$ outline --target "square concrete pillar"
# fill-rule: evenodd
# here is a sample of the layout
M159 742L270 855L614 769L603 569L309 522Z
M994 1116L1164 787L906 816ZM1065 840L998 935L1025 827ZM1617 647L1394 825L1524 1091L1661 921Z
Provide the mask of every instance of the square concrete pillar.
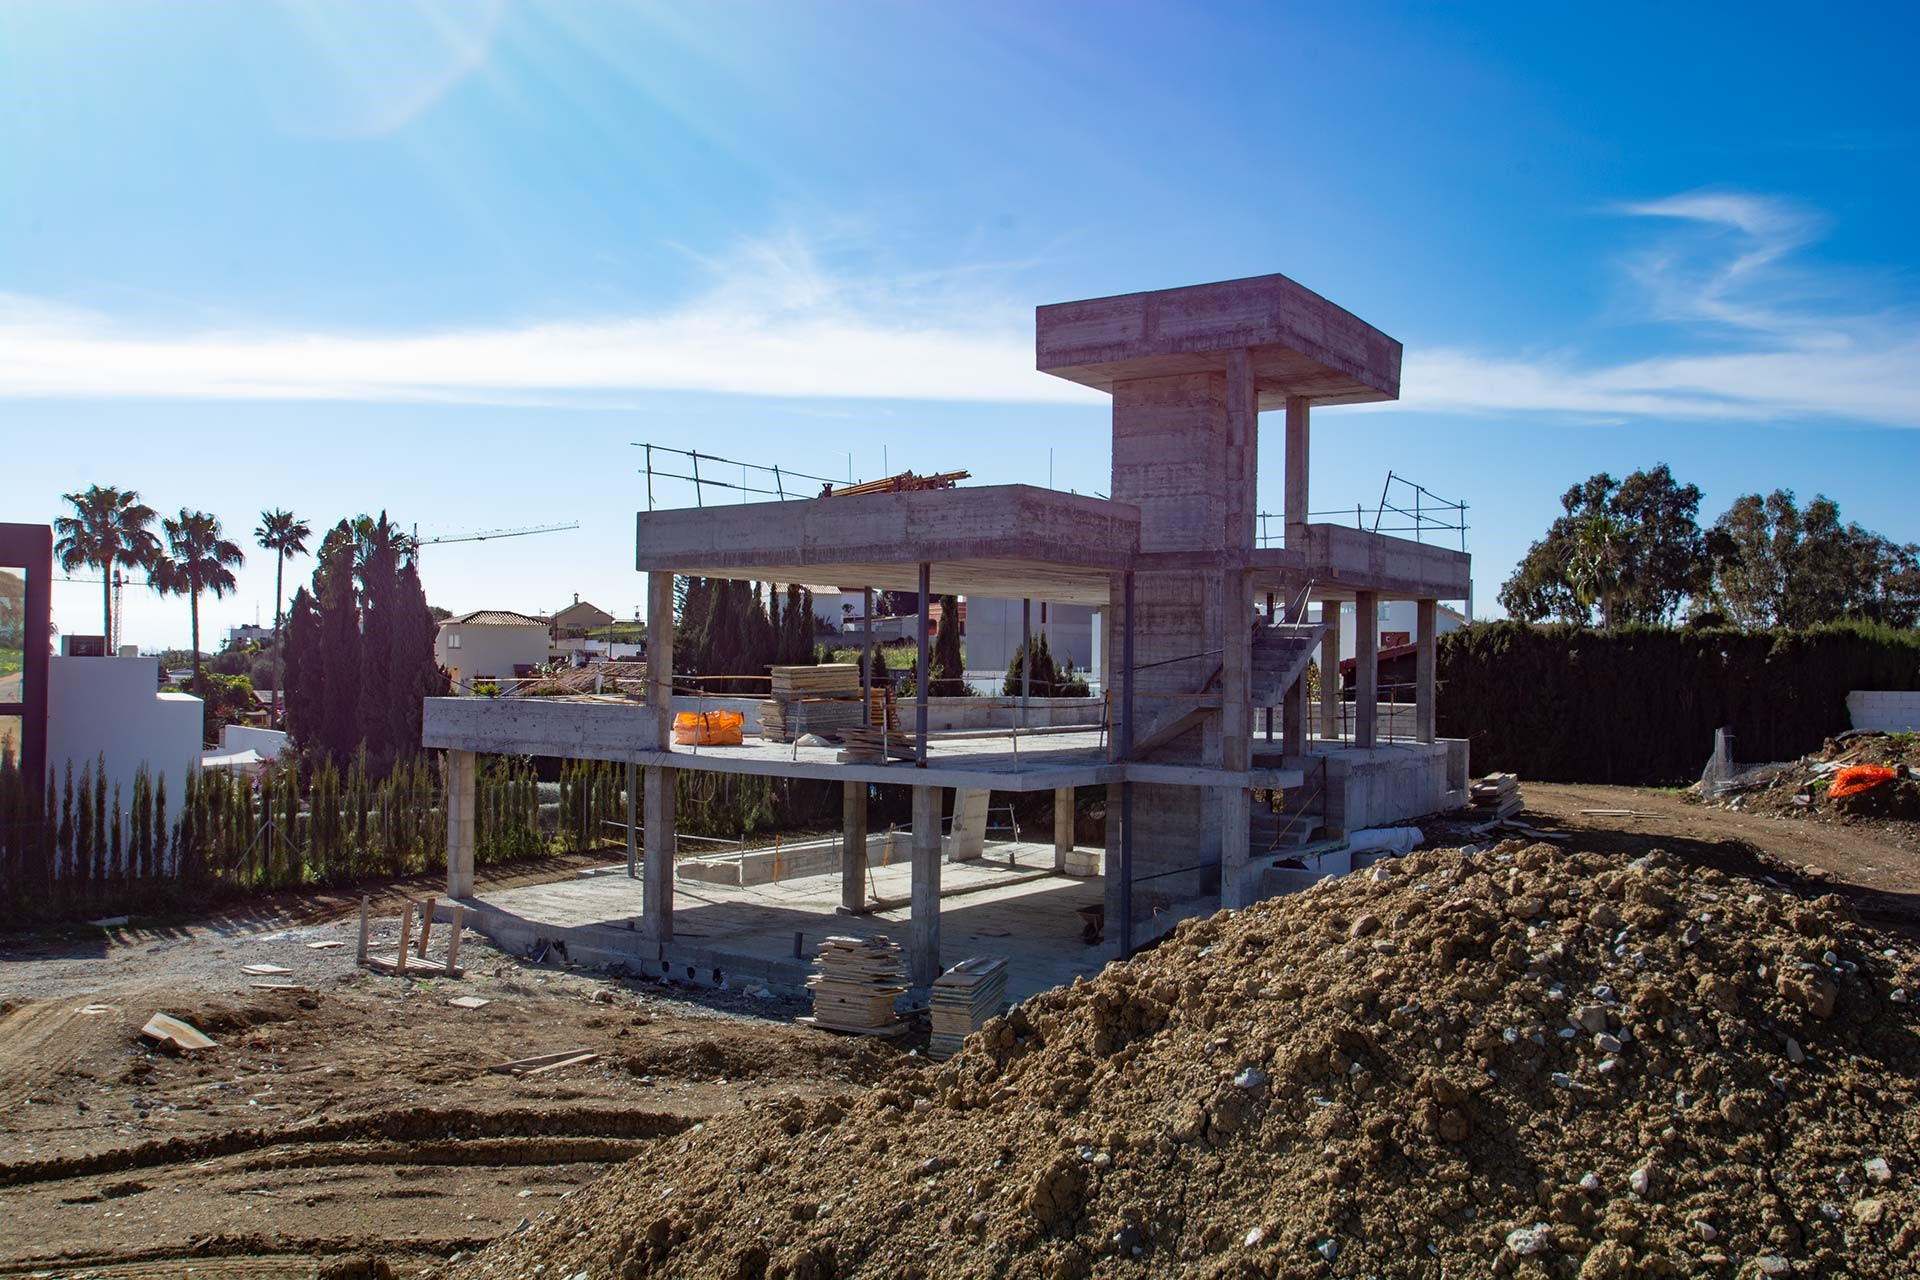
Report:
M1353 742L1356 747L1371 748L1377 743L1378 675L1377 649L1379 626L1377 593L1360 591L1356 596L1356 633L1355 642L1356 688L1354 732Z
M1304 548L1309 515L1310 402L1306 397L1288 396L1285 403L1284 490L1285 508L1285 545L1292 550Z
M1228 573L1221 601L1224 626L1222 668L1221 769L1242 774L1251 766L1250 690L1252 665L1252 608L1251 583L1243 573ZM1244 784L1219 788L1221 905L1232 909L1245 905L1246 867L1250 850L1250 795ZM1289 750L1298 738L1298 725L1288 724ZM1297 711L1298 699L1288 698L1287 710Z
M1055 872L1064 872L1074 844L1075 790L1070 787L1061 787L1054 790L1053 822L1054 868Z
M940 974L940 867L941 861L940 788L916 785L912 790L912 821L909 971L910 984L915 987L929 987Z
M865 782L848 781L843 783L843 825L841 859L842 911L851 914L864 913L866 906L866 883L868 863L868 788Z
M673 715L671 708L674 650L674 575L669 572L649 572L647 576L648 617L647 652L648 666L647 701L655 716L654 746L663 750L670 748ZM649 805L646 821L650 829L654 824L654 812Z
M1322 620L1329 624L1322 638L1318 660L1321 737L1338 740L1341 733L1341 707L1339 661L1341 638L1341 602L1334 600L1321 601Z
M974 789L957 789L954 794L954 803L950 834L945 841L946 859L955 862L983 859L991 791Z
M1282 691L1282 731L1285 752L1291 756L1304 752L1307 735L1307 691L1304 671L1301 678ZM1288 601L1284 608L1284 620L1290 624L1304 621L1306 614L1306 600L1297 597Z
M1416 714L1416 738L1423 743L1432 743L1436 737L1437 713L1436 690L1437 636L1437 600L1420 598L1417 602L1417 632L1415 694Z
M467 898L473 894L475 853L477 844L476 815L477 757L472 751L449 750L446 757L447 779L447 896L454 899Z
M625 765L625 840L627 864L627 873L631 879L639 876L639 855L638 838L639 770L636 764L630 762Z
M653 941L664 943L671 940L673 929L673 868L675 845L675 769L650 765L644 771L644 817L643 922Z

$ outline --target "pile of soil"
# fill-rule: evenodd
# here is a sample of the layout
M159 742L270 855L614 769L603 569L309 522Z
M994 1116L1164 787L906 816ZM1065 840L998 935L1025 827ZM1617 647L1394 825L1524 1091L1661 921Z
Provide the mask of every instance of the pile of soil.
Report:
M1821 820L1855 826L1866 824L1898 836L1920 837L1920 735L1856 731L1827 741L1820 751L1783 766L1770 767L1750 785L1721 797L1716 803L1785 818ZM1827 794L1837 770L1856 765L1876 765L1894 768L1901 776L1864 791L1837 798Z
M1908 994L1920 987L1920 953L1855 921L1838 898L1802 899L1656 853L1630 861L1511 841L1479 855L1429 851L1284 898L1182 925L1149 954L1013 1008L937 1069L912 1060L856 1097L763 1104L667 1138L520 1233L458 1263L460 1276L781 1278L1146 1275L1245 1276L1913 1276L1920 1267L1920 1026Z

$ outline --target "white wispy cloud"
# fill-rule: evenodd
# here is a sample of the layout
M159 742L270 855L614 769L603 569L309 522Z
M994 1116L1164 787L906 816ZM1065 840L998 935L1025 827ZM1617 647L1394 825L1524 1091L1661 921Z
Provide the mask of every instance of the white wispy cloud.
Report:
M1773 421L1834 417L1889 426L1920 427L1920 324L1910 312L1873 310L1850 303L1851 280L1796 265L1794 253L1818 239L1825 226L1822 217L1789 201L1738 191L1708 190L1618 206L1621 215L1674 223L1673 233L1626 263L1646 319L1667 325L1677 347L1708 349L1607 364L1584 360L1575 352L1503 357L1460 348L1408 349L1403 374L1403 408L1434 411L1568 414L1591 420L1649 417Z
M1031 299L1017 299L1009 280L1033 264L989 264L915 273L877 271L856 245L785 235L748 241L703 264L709 284L693 297L648 313L415 333L141 331L93 313L0 295L0 397L281 399L597 404L659 390L786 397L994 402L1090 402L1097 394L1033 371ZM1797 264L1796 254L1821 234L1822 218L1790 202L1733 191L1704 191L1618 206L1618 215L1668 226L1651 247L1625 262L1642 319L1666 326L1675 353L1603 363L1570 342L1550 351L1506 351L1409 343L1398 410L1419 412L1526 414L1582 422L1636 419L1779 421L1836 418L1891 426L1920 427L1920 324L1910 310L1871 310L1852 301L1851 281Z
M224 331L166 335L126 331L103 316L0 296L0 395L18 397L290 399L528 403L664 390L777 396L1016 402L1085 401L1094 393L1034 371L1030 314L979 289L961 272L915 279L911 291L899 281L834 274L796 237L751 241L709 266L711 286L694 299L652 314L413 334L251 333Z

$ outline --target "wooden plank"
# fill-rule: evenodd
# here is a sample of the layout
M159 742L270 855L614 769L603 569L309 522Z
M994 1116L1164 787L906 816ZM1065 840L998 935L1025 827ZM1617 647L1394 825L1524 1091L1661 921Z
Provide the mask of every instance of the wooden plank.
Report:
M423 960L427 955L430 935L434 918L434 910L436 899L432 896L427 896L420 908L420 932L417 945L417 953Z
M183 1051L197 1051L217 1047L217 1043L191 1024L167 1014L154 1014L142 1028L141 1034L162 1044L170 1044Z
M573 1049L537 1055L496 1064L488 1068L489 1072L505 1074L525 1074L537 1069L544 1069L598 1056L597 1052L580 1049Z
M270 963L257 963L242 966L242 972L251 976L273 976L289 974L293 971L286 966Z

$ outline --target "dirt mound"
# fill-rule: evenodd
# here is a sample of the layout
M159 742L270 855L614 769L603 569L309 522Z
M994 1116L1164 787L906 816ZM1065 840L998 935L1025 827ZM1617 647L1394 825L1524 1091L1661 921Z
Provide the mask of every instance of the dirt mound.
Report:
M1198 1276L1685 1275L1912 1276L1919 1267L1920 1037L1908 993L1920 984L1915 952L1858 924L1835 897L1806 901L1655 854L1632 862L1511 842L1483 855L1429 852L1242 911L1184 924L1157 948L1088 982L1032 999L991 1023L944 1067L907 1066L851 1100L765 1104L662 1142L522 1233L459 1265L461 1275L778 1277L1194 1274Z

